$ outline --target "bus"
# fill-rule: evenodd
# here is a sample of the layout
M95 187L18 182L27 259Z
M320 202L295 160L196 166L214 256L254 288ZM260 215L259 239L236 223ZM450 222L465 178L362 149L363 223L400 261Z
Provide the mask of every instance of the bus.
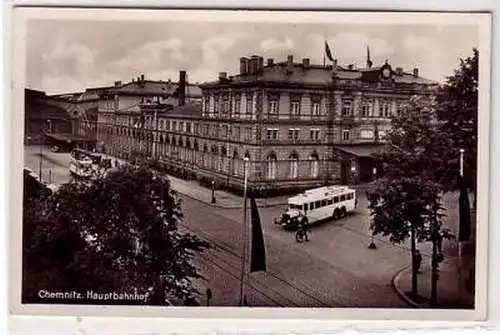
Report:
M326 186L305 191L304 193L294 196L288 199L288 208L275 223L279 224L286 229L293 229L297 227L299 220L306 219L308 224L332 218L338 220L353 212L357 206L356 190L346 186Z
M71 154L69 170L74 177L87 179L92 177L94 173L98 171L101 160L100 155L83 149L76 148L72 150Z

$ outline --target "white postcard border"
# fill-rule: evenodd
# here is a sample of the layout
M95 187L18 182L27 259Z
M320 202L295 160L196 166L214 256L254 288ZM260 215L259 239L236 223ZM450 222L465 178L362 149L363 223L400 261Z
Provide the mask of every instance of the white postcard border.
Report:
M10 175L11 186L10 213L10 301L11 313L23 315L98 316L220 318L257 318L262 319L293 318L325 320L338 319L351 320L355 319L376 320L451 320L462 321L483 320L486 316L488 252L489 174L490 87L491 49L491 22L488 14L476 14L384 13L355 13L295 12L292 19L289 12L213 11L183 11L183 21L197 20L228 21L248 20L255 21L267 21L280 22L293 22L297 23L318 22L352 23L356 20L365 23L393 24L397 23L440 24L469 24L478 26L480 31L480 62L479 126L478 202L478 220L476 260L476 309L472 311L462 310L427 310L363 309L333 309L250 308L192 307L188 308L178 307L161 308L155 307L121 306L20 305L21 279L21 223L22 183L23 151L22 132L24 128L24 87L26 50L24 41L27 20L39 18L65 20L87 19L100 20L172 20L179 17L178 11L99 9L55 9L31 8L29 9L16 9L13 15L13 45L11 62L13 75L12 86L11 140Z

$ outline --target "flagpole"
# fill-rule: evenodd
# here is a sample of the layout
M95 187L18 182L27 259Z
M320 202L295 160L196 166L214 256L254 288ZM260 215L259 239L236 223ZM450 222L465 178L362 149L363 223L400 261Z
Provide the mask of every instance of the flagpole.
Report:
M245 268L246 264L247 242L247 193L248 175L248 171L247 164L249 160L249 157L244 157L244 189L243 216L242 239L241 271L240 282L240 306L244 306L244 290Z
M460 176L463 177L464 173L464 154L465 150L464 149L460 149Z

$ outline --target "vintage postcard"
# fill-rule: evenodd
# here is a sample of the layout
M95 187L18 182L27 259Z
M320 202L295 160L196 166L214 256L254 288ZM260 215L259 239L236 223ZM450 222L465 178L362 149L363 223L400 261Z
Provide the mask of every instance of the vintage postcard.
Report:
M486 316L488 232L489 118L491 15L474 13L309 12L303 11L86 9L17 7L12 13L12 82L10 123L12 131L10 248L11 252L11 313L49 315L353 319L483 320Z

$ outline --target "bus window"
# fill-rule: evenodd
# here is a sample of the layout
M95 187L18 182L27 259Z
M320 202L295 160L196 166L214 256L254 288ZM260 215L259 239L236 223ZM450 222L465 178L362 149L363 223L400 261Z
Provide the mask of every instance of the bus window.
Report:
M341 195L340 197L340 201L345 201L346 199L346 195Z
M321 202L320 201L316 201L315 204L315 208L320 208L321 206Z
M290 209L293 209L302 210L302 205L290 204Z
M304 204L304 211L307 211L308 209L308 204L306 204L308 203Z
M310 203L310 210L312 210L316 207L314 207L314 203L312 203L314 202Z
M348 199L353 199L354 197L354 193L349 193L348 195Z
M328 205L330 205L334 202L333 201L332 199L328 199Z
M338 203L339 202L339 198L340 197L336 196L334 198L334 203Z
M327 205L327 201L326 200L322 200L321 202L321 206L323 207Z

